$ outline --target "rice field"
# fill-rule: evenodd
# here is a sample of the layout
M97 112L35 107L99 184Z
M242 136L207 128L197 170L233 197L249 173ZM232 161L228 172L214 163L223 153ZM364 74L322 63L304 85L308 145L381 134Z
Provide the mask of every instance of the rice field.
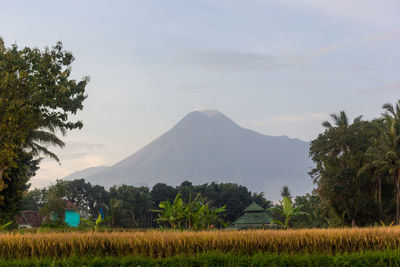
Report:
M197 232L185 231L179 232L173 231L119 232L79 232L59 233L55 232L45 233L6 233L0 234L0 258L7 259L38 258L42 257L53 258L60 258L74 256L80 257L93 256L110 256L114 257L137 256L156 258L160 259L177 255L185 255L189 256L209 252L251 255L262 253L289 254L324 254L333 255L343 253L359 253L367 251L376 251L395 250L400 248L400 228L396 227L380 228L326 229L278 230L228 231L203 231Z

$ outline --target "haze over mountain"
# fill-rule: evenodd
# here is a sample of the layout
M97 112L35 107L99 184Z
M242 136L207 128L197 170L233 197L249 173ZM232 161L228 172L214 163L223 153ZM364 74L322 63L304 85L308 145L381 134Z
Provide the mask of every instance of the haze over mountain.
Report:
M165 183L171 185L178 185L187 179L194 184L200 184L214 182L230 182L244 185L254 192L264 192L268 199L278 200L281 187L288 184L294 195L304 194L312 189L312 183L308 173L314 163L308 158L309 143L284 136L277 137L264 135L251 130L242 128L217 110L197 110L188 114L170 130L135 153L112 166L87 177L87 181L108 187L117 184L141 185L152 186L157 183Z
M70 181L72 180L84 178L100 172L108 168L108 166L99 166L95 167L92 167L77 171L76 171L72 173L67 176L63 177L62 180Z

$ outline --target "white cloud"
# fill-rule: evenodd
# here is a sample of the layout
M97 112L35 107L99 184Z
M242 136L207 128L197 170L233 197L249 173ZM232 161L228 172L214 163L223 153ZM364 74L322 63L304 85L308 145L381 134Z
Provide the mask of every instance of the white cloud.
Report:
M251 70L258 70L263 69L268 70L286 68L303 68L310 61L330 53L336 50L352 46L358 46L370 42L380 42L400 38L400 29L396 29L396 30L384 33L367 35L356 38L348 39L330 44L310 53L286 56L280 56L268 55L260 53L250 53L237 51L205 50L189 51L178 55L178 63L190 64L212 70L226 70L230 71ZM192 91L202 88L199 86L194 86L183 83L177 86L180 91Z
M309 58L311 59L319 57L338 49L347 47L352 46L356 46L364 44L362 43L371 42L386 41L388 40L400 38L400 29L398 29L393 31L385 33L367 35L360 38L349 39L331 44L324 47L303 57L304 59Z

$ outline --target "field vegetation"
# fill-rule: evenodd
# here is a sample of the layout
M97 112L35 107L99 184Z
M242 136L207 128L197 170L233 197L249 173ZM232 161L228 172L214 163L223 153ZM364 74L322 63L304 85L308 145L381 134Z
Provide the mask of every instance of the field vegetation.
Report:
M58 258L76 256L111 256L115 257L132 256L140 256L154 258L162 258L180 255L191 256L204 253L213 252L225 254L230 253L249 256L259 253L292 254L325 254L334 255L346 253L360 253L370 251L381 252L398 249L400 245L400 227L381 227L380 228L332 229L290 230L217 231L164 231L130 232L91 232L81 233L77 232L61 233L54 232L50 233L8 233L0 235L0 258L8 259L46 257L53 258Z

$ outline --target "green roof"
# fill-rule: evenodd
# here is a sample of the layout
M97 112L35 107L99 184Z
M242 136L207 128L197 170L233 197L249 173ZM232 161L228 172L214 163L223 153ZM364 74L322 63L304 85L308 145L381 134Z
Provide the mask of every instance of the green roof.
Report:
M253 202L244 210L244 214L238 219L234 222L232 223L231 227L237 227L241 228L241 227L245 228L252 227L259 227L270 224L272 220L272 218L267 214L263 208L254 202Z
M263 212L247 212L234 222L232 225L253 224L257 225L262 224L260 225L266 224L270 224L272 219L265 211L261 211Z
M265 211L262 207L253 201L245 210L244 208L244 212L260 211Z

